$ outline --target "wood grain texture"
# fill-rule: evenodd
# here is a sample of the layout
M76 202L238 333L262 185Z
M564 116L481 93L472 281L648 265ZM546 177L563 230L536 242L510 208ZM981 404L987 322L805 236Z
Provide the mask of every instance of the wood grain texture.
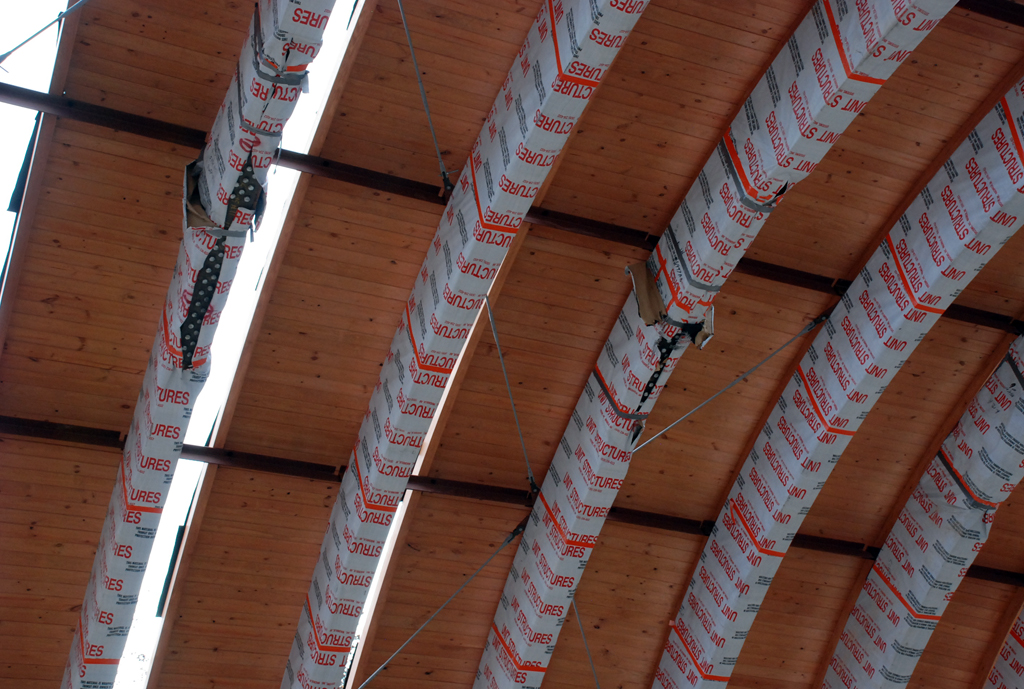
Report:
M196 152L62 120L54 129L25 250L0 364L0 413L124 431L129 422L179 241L181 168ZM440 207L316 178L295 212L294 231L254 340L225 447L335 465L345 462L396 325L440 215ZM809 6L807 0L739 1L653 0L581 122L546 190L543 206L659 234L764 65ZM751 257L835 277L847 276L938 153L1024 57L1024 31L955 8L885 86L813 174L790 193L751 248ZM221 468L199 528L159 684L188 689L278 687L336 485ZM62 669L118 454L6 439L0 445L0 677L34 689L52 685ZM526 238L495 307L507 364L535 471L542 475L630 286L622 268L646 257L640 250L535 227ZM67 96L206 130L222 98L253 7L246 2L94 0L83 12L67 75ZM920 456L1003 334L943 320L916 351L862 427L805 523L804 533L869 542L890 515ZM702 538L609 522L579 588L579 606L602 683L646 689ZM537 0L421 0L407 3L410 27L446 165L460 167L541 3ZM695 519L715 519L724 490L796 353L797 345L637 455L617 504ZM436 161L396 7L383 1L375 10L323 142L323 156L436 184ZM368 668L385 659L523 517L523 508L424 494L417 499L366 654ZM784 562L736 667L732 686L748 688L811 687L863 561L795 549ZM830 304L830 296L736 274L717 298L717 339L704 351L686 353L650 421L650 433L676 419L778 347ZM525 473L493 340L482 333L429 469L431 476L525 487ZM512 554L508 549L376 682L399 686L470 686ZM1001 634L1000 617L1015 593L1003 586L969 579L956 595L911 685L953 689L971 686ZM1017 237L981 273L958 303L1008 314L1024 313L1024 238ZM978 563L1024 573L1024 502L1018 489L1001 509ZM592 678L572 615L552 660L549 685L591 686ZM39 506L41 498L61 505L59 515Z
M32 689L57 686L61 680L81 607L120 457L120 451L60 443L27 440L0 436L0 614L0 679Z

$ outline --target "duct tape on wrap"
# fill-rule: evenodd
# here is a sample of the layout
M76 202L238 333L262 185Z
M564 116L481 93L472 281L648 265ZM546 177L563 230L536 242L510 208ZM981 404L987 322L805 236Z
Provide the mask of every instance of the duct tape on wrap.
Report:
M62 686L72 689L98 689L111 687L131 624L153 542L182 445L194 403L210 372L209 350L245 243L242 237L224 237L219 228L191 226L186 222L177 260L118 471ZM188 329L197 301L205 306L196 327ZM183 356L191 356L192 368L182 368ZM188 220L196 217L185 205L183 213ZM187 171L184 197L188 198L190 187ZM209 277L216 270L218 278Z
M362 607L395 512L452 369L505 254L564 143L646 5L646 0L545 0L474 145L441 221L404 312L353 448L298 627L281 687L324 689L336 687L346 665Z
M973 400L928 467L892 529L860 593L832 657L822 686L834 689L845 687L901 687L907 684L935 628L965 574L986 541L996 508L1008 497L1024 475L1024 337L1015 341L1006 357Z
M984 685L984 689L1024 689L1024 611L1022 611L1015 620L988 676Z
M612 331L557 450L518 551L491 629L475 687L539 687L574 593L607 514L621 486L643 424L689 341L679 328L702 321L707 308L786 191L809 174L876 91L954 3L944 0L913 5L897 18L888 2L816 3L759 83L685 198L647 264L669 316L663 322L647 326L640 317L636 294L632 291Z
M721 685L727 682L751 624L794 535L848 443L890 381L941 314L984 265L1016 231L1024 214L1024 194L1016 187L1024 178L1019 129L1014 121L1024 110L1019 84L989 113L912 203L845 294L807 352L760 433L728 497L688 587L683 606L675 618L655 683L665 687Z

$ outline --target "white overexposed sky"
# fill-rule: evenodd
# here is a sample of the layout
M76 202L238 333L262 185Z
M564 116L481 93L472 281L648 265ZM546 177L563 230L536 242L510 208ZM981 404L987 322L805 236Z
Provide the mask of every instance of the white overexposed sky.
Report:
M205 445L214 434L230 388L253 316L299 176L297 172L273 166L268 183L268 206L260 229L243 254L212 348L213 364L209 380L197 400L185 439L188 444ZM145 576L136 612L119 668L114 689L141 689L145 688L164 619L154 616L171 561L177 528L185 522L204 464L180 459L165 507ZM351 12L351 0L339 0L335 20L329 23L324 37L326 45L312 66L308 80L309 92L303 95L283 134L283 148L307 153L354 28L345 24ZM16 214L5 212L21 168L34 125L35 112L0 103L0 124L5 132L7 145L0 167L0 266L9 249ZM0 72L0 80L39 91L48 91L56 52L58 33L55 25L11 56L3 65L10 73ZM66 0L35 0L26 4L4 0L0 16L6 23L5 35L14 37L8 42L0 42L1 54L54 18L66 5Z
M5 104L0 104L0 127L5 135L0 165L0 255L6 256L16 215L6 211L32 134L36 112ZM0 73L0 82L44 92L48 90L56 56L58 29L56 24L4 60ZM3 2L0 14L6 28L0 42L0 54L5 53L58 15L66 6L66 0L34 0L30 2Z
M299 172L272 165L267 184L267 205L260 229L244 250L211 350L212 366L210 376L196 403L186 436L186 443L204 445L219 423L265 279L299 178ZM324 34L324 47L310 67L308 78L308 92L300 96L295 111L284 128L281 148L307 154L356 23L345 24L351 13L351 0L338 0ZM357 0L360 7L365 0Z

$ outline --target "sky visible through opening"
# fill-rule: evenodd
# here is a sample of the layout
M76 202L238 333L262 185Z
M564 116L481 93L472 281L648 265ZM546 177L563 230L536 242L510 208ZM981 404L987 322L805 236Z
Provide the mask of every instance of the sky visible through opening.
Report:
M0 104L0 124L5 138L0 166L0 253L7 256L16 214L7 210L33 130L36 112L11 105ZM57 49L58 29L56 24L21 48L4 61L0 73L0 81L21 87L46 92L49 87ZM0 43L0 54L9 50L57 16L67 5L60 0L33 0L33 2L4 2L1 13L5 27L5 37Z
M297 172L273 166L268 179L268 205L261 227L245 250L212 346L212 373L195 406L185 440L187 444L206 445L214 439L265 280L300 176ZM206 465L188 460L179 460L145 575L133 623L119 667L114 689L143 689L147 684L164 621L155 615L170 571L178 529L185 524ZM354 28L352 0L339 0L324 36L324 48L311 68L308 80L309 92L303 95L283 134L283 148L304 153L308 152ZM17 215L5 211L17 181L34 128L36 112L0 103L0 117L7 139L0 170L0 251L8 256ZM48 91L57 50L58 28L56 24L4 61L0 81L43 92ZM66 6L66 0L35 0L31 3L5 4L2 14L10 41L0 44L0 53L8 50L57 16Z

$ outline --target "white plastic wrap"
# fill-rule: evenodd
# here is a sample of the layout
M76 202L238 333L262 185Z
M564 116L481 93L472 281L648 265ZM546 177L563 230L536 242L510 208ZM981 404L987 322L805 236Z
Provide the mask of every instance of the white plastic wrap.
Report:
M822 686L831 689L839 689L853 682L859 687L896 688L906 686L949 601L987 539L995 511L1024 475L1024 337L1014 342L1003 362L986 382L926 470L890 532L861 591L836 648Z
M255 17L242 50L238 67L219 110L202 155L198 189L203 208L218 225L245 230L255 219L258 203L279 146L285 122L292 112L300 95L303 75L279 76L264 69L256 51ZM227 218L228 210L234 200L236 209L232 219Z
M1024 689L1024 610L1015 620L1010 630L984 685L984 689Z
M867 102L953 3L947 0L909 4L898 19L888 1L854 3L817 2L761 80L685 198L647 264L669 317L652 326L640 319L636 294L631 293L606 343L554 457L504 590L475 683L480 688L539 687L577 585L607 514L626 475L632 452L648 415L689 341L679 327L701 322L715 296L786 191L809 174ZM696 641L697 654L684 657L670 642L670 668L663 661L658 680L670 686L714 675ZM716 583L715 597L726 596Z
M186 223L177 261L129 432L104 525L62 686L71 689L103 689L111 687L133 617L146 566L195 401L208 376L211 365L209 351L245 243L242 237L227 237L222 247L217 244L217 228L191 227ZM192 368L182 369L181 329L196 289L212 289L212 298L199 332ZM220 263L220 276L215 285L203 285L203 267L212 251Z
M210 371L210 347L245 245L245 230L258 220L257 190L261 193L283 129L302 88L304 73L277 72L262 51L256 14L241 53L240 61L199 162L187 167L183 195L183 238L127 439L62 685L68 689L111 689L133 617L147 562L196 398ZM227 217L231 194L237 189L246 196L232 218ZM328 14L333 0L321 0L317 11ZM252 166L248 184L238 186L248 164ZM275 34L278 40L288 40L286 29ZM291 0L286 4L292 13L300 3Z
M963 142L887 235L815 339L774 408L734 484L687 589L683 606L674 620L656 684L664 686L706 686L727 682L751 624L791 541L846 446L882 392L945 309L1018 228L1024 215L1024 195L1016 188L1024 176L1019 130L1012 120L1024 113L1024 98L1017 84Z
M334 689L345 666L358 620L390 526L448 378L504 256L568 136L647 3L643 0L546 0L538 14L471 151L420 272L353 447L299 624L281 687L288 689Z
M262 54L267 63L281 72L304 72L312 60L318 55L323 43L323 34L331 15L336 0L259 0L259 31Z

